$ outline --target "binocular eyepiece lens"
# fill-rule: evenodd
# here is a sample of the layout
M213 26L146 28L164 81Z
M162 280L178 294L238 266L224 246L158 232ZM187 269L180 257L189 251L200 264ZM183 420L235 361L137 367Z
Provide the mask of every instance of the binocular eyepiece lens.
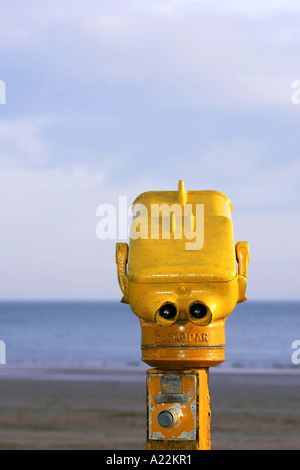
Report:
M206 316L208 311L207 307L203 304L199 302L194 302L190 307L190 311L189 309L190 315L191 317L197 320L202 319Z
M171 303L167 303L163 305L162 305L159 310L159 314L163 319L168 320L174 320L177 314L177 310L175 305Z

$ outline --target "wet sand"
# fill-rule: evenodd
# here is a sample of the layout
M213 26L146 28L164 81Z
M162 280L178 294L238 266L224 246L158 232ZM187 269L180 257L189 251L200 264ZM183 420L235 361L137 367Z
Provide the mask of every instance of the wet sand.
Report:
M20 449L103 449L107 450L146 449L146 410L145 371L120 372L116 371L48 371L9 371L2 368L0 372L0 450ZM223 373L211 372L210 377L211 406L212 410L211 433L213 450L226 449L300 450L300 373Z

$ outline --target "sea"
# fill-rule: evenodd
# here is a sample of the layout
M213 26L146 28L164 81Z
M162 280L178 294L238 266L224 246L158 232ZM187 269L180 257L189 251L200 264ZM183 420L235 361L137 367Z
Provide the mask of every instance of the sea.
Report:
M5 367L74 368L86 369L90 368L113 369L145 369L149 367L141 362L141 334L139 320L131 311L129 306L118 302L26 302L0 302L0 341L6 344L6 365L1 365L0 370ZM248 301L238 305L228 318L226 324L226 362L218 366L219 371L239 370L292 371L300 374L300 364L295 361L295 357L300 359L300 302L260 302ZM298 356L295 347L298 341Z

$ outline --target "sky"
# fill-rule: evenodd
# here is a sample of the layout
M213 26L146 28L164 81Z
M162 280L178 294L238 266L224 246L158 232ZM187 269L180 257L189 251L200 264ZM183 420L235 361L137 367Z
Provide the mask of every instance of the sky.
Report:
M119 196L127 197L129 205L142 192L154 190L177 190L178 181L183 179L187 190L217 190L227 195L232 202L235 239L249 241L250 259L247 293L250 300L300 300L299 279L300 181L300 104L293 98L300 75L299 59L300 41L300 3L292 0L211 1L189 0L51 0L11 0L1 3L0 28L0 79L6 86L5 104L0 104L0 300L82 300L121 299L116 273L115 245L119 240L99 240L96 235L98 206L105 203L118 205Z

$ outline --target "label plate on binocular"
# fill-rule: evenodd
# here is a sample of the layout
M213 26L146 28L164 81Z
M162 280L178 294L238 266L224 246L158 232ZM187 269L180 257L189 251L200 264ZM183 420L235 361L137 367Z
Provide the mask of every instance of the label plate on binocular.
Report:
M156 403L189 403L189 397L183 393L183 384L182 375L169 374L167 375L162 375L161 380L161 393L157 394L155 399Z

